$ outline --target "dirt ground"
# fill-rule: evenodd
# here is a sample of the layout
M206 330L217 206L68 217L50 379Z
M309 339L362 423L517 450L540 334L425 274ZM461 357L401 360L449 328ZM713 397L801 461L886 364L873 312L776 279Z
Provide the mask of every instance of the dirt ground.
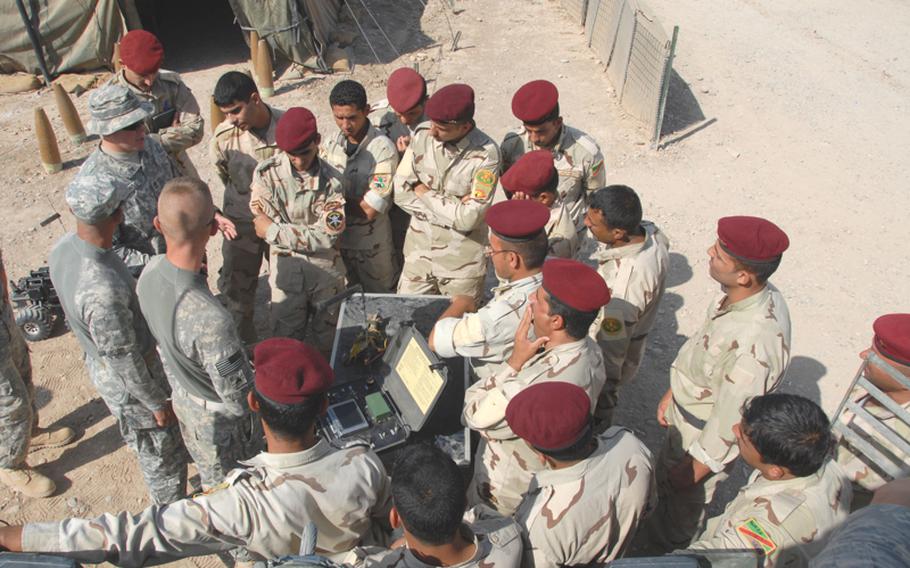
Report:
M662 436L653 416L656 402L668 386L669 367L683 340L696 329L717 286L707 275L706 248L714 241L716 218L732 214L754 214L772 219L789 233L792 245L773 281L787 297L793 324L792 362L784 388L811 397L832 413L859 364L857 353L869 344L872 319L885 312L908 311L907 212L910 208L906 151L910 144L907 111L910 59L900 52L910 20L910 7L896 0L859 3L837 0L792 2L745 0L648 0L665 27L681 26L663 150L650 150L644 128L623 113L599 61L586 45L583 31L564 13L557 0L459 0L448 18L461 37L457 51L451 51L451 32L439 0L373 0L368 3L402 55L399 59L366 16L362 21L383 62L378 65L363 39L354 42L357 64L350 77L364 83L372 99L384 98L384 80L395 67L417 63L433 89L452 82L469 82L477 93L477 125L497 140L517 124L510 112L511 94L526 81L544 77L558 84L565 121L592 134L606 155L608 182L629 184L641 194L646 216L670 234L673 252L671 281L639 378L623 392L618 420L638 431L655 450ZM143 508L148 500L137 465L83 370L80 348L70 333L31 346L43 424L62 423L85 432L79 442L69 448L36 452L29 461L58 482L59 495L45 500L28 500L0 487L0 518L11 523ZM34 93L0 97L0 242L11 279L45 263L52 245L65 231L59 221L40 228L39 222L58 210L67 229L75 227L63 200L64 189L94 145L74 146L67 140L49 89ZM229 69L245 69L247 53L239 33L227 23L220 28L199 13L175 21L166 39L167 67L178 71L194 91L208 120L208 99L217 77ZM316 111L324 133L332 127L327 98L338 76L311 76L280 81L271 104L284 108L301 104ZM58 134L66 170L46 176L39 162L32 127L33 108L44 106ZM207 139L188 153L220 199L221 188L207 159ZM215 270L221 262L215 241L208 255ZM85 120L87 95L74 99ZM218 566L211 557L183 563ZM350 17L342 25L354 31Z

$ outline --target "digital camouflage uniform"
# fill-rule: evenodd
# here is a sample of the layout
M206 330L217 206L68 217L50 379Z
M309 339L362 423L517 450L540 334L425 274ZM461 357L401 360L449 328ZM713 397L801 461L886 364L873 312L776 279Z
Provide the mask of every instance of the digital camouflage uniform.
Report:
M528 299L541 285L542 275L538 273L512 282L506 283L492 289L493 298L476 312L466 314L459 318L451 317L442 319L434 325L434 344L437 354L443 357L470 357L472 368L479 379L486 379L493 375L501 364L505 362L511 354L514 344L515 335L528 304Z
M163 236L155 230L152 222L157 213L157 201L164 184L178 175L160 143L147 135L144 150L139 152L114 156L98 148L88 157L70 184L72 192L87 192L104 185L127 185L130 195L122 205L124 220L119 226L114 236L114 249L119 257L123 260L134 276L138 275L153 255L165 252L165 242Z
M344 291L345 270L338 247L338 240L346 226L345 203L342 179L334 169L318 158L313 172L296 172L286 154L281 153L257 165L252 187L251 208L258 208L273 221L264 239L270 246L271 323L273 336L290 337L309 342L325 353L331 350L338 313L337 303L320 313L315 313L314 304Z
M275 128L283 111L268 106L271 118L261 138L252 128L245 131L226 120L216 127L210 143L210 155L216 171L224 186L222 213L235 224L238 235L235 239L224 239L222 246L223 263L219 273L217 286L228 309L231 313L242 337L247 342L255 342L254 307L259 275L263 259L268 259L268 245L255 234L250 207L250 193L253 176L257 163L266 160L279 152L275 138Z
M200 113L200 108L193 94L177 73L161 69L149 92L144 91L127 82L123 69L111 78L108 83L121 85L129 89L141 99L154 105L154 113L145 121L149 133L148 137L153 138L161 144L173 161L176 169L183 176L200 177L185 150L202 142L204 135L204 121ZM177 124L158 128L151 117L175 108Z
M207 492L164 507L152 506L137 514L105 514L94 519L69 519L58 522L29 524L24 527L22 541L24 550L60 554L89 563L110 562L123 567L136 567L243 547L255 558L265 560L298 553L302 534L311 521L318 530L316 554L339 556L369 538L376 522L382 523L390 511L389 482L379 458L365 447L338 450L321 441L312 448L294 453L262 453L245 462L243 467L232 471L221 485Z
M566 206L578 232L585 230L584 221L589 194L605 186L605 171L604 158L598 145L592 137L573 127L564 125L553 148L554 164L560 177L557 190L559 198L557 202ZM502 143L503 173L525 153L539 149L531 141L523 126L505 135Z
M376 127L369 125L366 135L350 156L346 152L347 141L345 135L340 131L323 142L321 155L324 161L336 169L342 177L347 208L347 220L345 229L340 238L340 248L349 284L361 284L366 292L377 293L389 293L394 291L397 273L389 212L393 202L392 178L398 163L398 154L394 143L385 136ZM365 218L359 203L361 199L380 214L371 222Z
M845 440L841 439L837 447L837 461L852 482L863 492L873 492L889 481L891 477L875 467L876 463L855 449ZM863 409L910 444L910 426L886 408L865 394L858 402ZM875 443L880 449L884 449L895 457L902 458L902 471L904 477L910 476L910 457L893 443L886 439L864 421L862 421L863 430ZM910 412L910 400L899 406Z
M465 392L463 423L480 434L481 440L475 459L474 475L468 490L468 503L490 505L503 515L509 515L514 512L531 483L532 475L542 467L537 457L524 441L514 434L506 421L505 412L510 400L528 386L547 381L560 381L574 384L584 389L590 398L593 407L603 386L604 378L603 358L595 342L587 337L580 340L550 348L530 359L518 373L505 363L490 377L474 384Z
M784 298L769 282L761 291L745 299L722 308L723 292L710 304L705 321L681 348L669 372L672 398L665 415L669 425L658 466L658 488L660 496L659 512L652 517L664 546L673 549L684 547L698 529L704 516L705 505L711 501L717 484L726 479L729 466L739 454L732 427L741 421L741 407L747 399L773 391L783 378L790 358L790 317ZM713 472L702 482L686 490L670 489L666 473L687 454L707 465Z
M484 216L491 203L500 167L500 154L497 146L488 136L475 127L457 143L440 143L430 136L428 129L419 131L412 140L395 175L395 203L412 216L404 247L404 264L398 286L398 293L419 294L469 295L479 302L487 267L482 250L488 238ZM422 183L431 190L419 198L412 188Z
M600 565L622 556L632 539L640 522L655 506L657 498L651 452L630 430L614 427L596 437L597 449L587 458L567 468L554 470L546 469L537 472L530 489L514 516L525 534L523 566L541 568L595 564Z
M253 455L260 449L262 440L259 422L248 408L246 396L252 386L253 374L248 358L229 313L212 295L202 274L180 269L170 263L164 254L152 260L138 281L137 292L142 312L157 343L164 368L173 389L173 409L179 420L184 443L198 470L204 487L209 488L221 482L236 463Z
M0 469L12 469L24 465L33 429L37 424L38 414L34 396L29 351L16 323L9 295L9 280L0 251Z
M619 388L635 377L643 357L648 335L656 319L659 305L664 293L669 266L669 242L665 234L651 222L643 221L641 225L645 231L645 241L614 248L599 242L588 232L576 259L595 268L605 281L611 292L611 301L602 308L590 331L591 335L599 344L604 356L607 378L595 412L599 431L612 425L613 413L618 401Z
M171 391L156 351L154 342L142 316L134 290L135 281L124 264L111 250L94 247L71 233L61 239L51 253L49 261L51 277L70 327L84 351L86 368L96 388L117 421L122 435L127 444L136 454L153 502L161 505L179 500L185 496L187 468L186 456L178 425L159 428L152 413L166 408Z
M519 568L522 556L521 532L514 520L500 516L494 512L478 507L468 511L464 517L464 522L460 528L462 536L476 547L472 558L462 563L448 565L449 568ZM438 568L437 564L428 564L420 559L405 546L393 549L386 549L375 547L356 548L346 555L343 560L344 564L358 568Z
M771 568L807 567L810 559L821 551L831 530L845 521L848 516L852 493L850 483L836 463L828 462L817 473L808 476L784 480L766 480L758 470L753 472L748 483L727 506L722 514L709 520L705 529L688 548L695 550L708 549L757 549L764 554L764 566Z

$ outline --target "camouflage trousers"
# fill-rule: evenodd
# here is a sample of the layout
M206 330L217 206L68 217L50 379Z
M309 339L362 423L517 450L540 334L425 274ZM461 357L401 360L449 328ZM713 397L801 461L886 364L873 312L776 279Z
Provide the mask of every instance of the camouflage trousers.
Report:
M225 306L231 314L241 339L246 343L254 343L257 339L254 321L254 308L259 275L263 259L267 259L269 247L264 241L256 236L251 221L233 219L239 236L233 240L224 239L222 248L223 264L219 271L217 286L222 295Z
M208 402L189 394L179 386L175 386L172 397L173 407L180 424L180 428L186 448L196 465L204 489L209 489L221 483L229 471L237 467L239 461L251 458L261 451L263 444L261 425L257 417L249 411L240 417L227 415L220 411L221 404Z
M390 243L382 243L372 250L356 250L342 249L341 254L346 270L349 285L361 284L365 292L372 293L394 293L396 284L397 264L394 258L393 249Z
M484 275L472 278L438 278L428 274L421 275L410 273L406 261L398 282L397 293L402 294L443 295L447 296L464 295L472 296L477 304L482 300L483 294Z
M618 403L620 388L632 380L636 376L641 363L646 344L646 336L629 342L626 351L618 357L611 349L610 343L598 341L603 354L607 372L604 386L599 395L594 414L594 429L597 434L602 433L612 426L614 410ZM618 366L613 362L621 359L621 364Z
M16 468L25 462L33 428L37 425L38 414L35 403L29 352L18 328L5 313L0 318L0 468ZM0 311L9 307L0 306Z
M86 356L85 364L92 381L111 413L117 421L120 432L127 446L136 454L151 500L156 504L168 504L184 498L186 494L187 468L187 457L178 424L162 428L158 426L151 411L129 393L122 380L109 370L102 362ZM146 357L152 377L166 383L163 370L157 357Z
M534 473L542 468L538 458L526 443L520 439L504 440L488 440L482 437L475 455L474 473L467 492L469 508L481 504L491 507L507 518L512 515L517 509L530 486Z

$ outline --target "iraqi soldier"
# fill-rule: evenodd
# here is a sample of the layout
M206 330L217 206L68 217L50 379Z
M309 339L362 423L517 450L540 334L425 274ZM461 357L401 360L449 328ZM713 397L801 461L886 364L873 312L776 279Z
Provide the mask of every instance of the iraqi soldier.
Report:
M600 565L622 556L630 543L641 520L647 516L656 504L656 491L651 452L629 429L614 427L598 435L594 433L590 399L583 389L570 383L554 381L532 385L515 396L508 404L506 418L510 428L530 447L543 468L535 474L535 480L515 515L525 534L524 567L545 568L596 564Z
M225 120L215 128L210 145L210 155L218 175L224 185L223 214L234 224L236 231L234 238L226 239L222 245L223 264L219 271L218 288L227 307L233 316L241 337L248 344L255 343L257 337L254 322L254 305L262 261L268 258L268 244L255 233L250 205L250 189L256 164L279 153L275 137L278 120L283 112L266 104L262 99L253 80L245 73L230 71L221 76L216 84L213 97L215 103L225 115Z
M503 284L493 289L493 298L477 311L473 297L465 295L454 295L450 306L440 316L429 337L430 348L443 357L470 357L473 370L480 379L487 379L509 358L517 329L528 304L528 298L535 293L542 280L541 269L547 254L546 237L543 229L549 214L545 207L532 201L507 201L492 206L486 213L486 222L490 229L489 242L485 255L491 260L497 277Z
M542 284L534 294L516 333L513 350L506 362L490 378L475 383L466 391L463 422L481 435L468 497L471 504L486 503L505 515L512 514L527 491L533 475L542 465L533 452L510 428L506 420L506 407L514 396L530 385L548 381L569 382L583 388L592 402L592 409L603 386L604 372L602 355L596 344L588 335L588 329L602 306L610 300L609 290L594 270L573 260L553 259L545 262L542 271ZM533 323L533 339L528 338Z
M463 568L519 568L522 552L520 530L512 519L502 517L480 507L465 512L466 500L461 472L449 456L436 447L428 444L417 444L402 452L393 469L391 483L392 505L390 520L392 527L403 531L403 538L392 549L356 548L345 558L345 562L360 568L428 568L432 566L449 566Z
M720 515L709 520L705 529L688 548L695 550L740 549L755 549L761 552L767 567L807 567L810 559L824 547L828 533L848 517L851 498L850 484L841 468L828 458L833 444L829 422L821 408L808 399L793 394L773 393L750 399L743 408L741 422L732 426L737 445L744 461L755 470L746 485Z
M159 199L155 227L164 235L168 245L167 253L152 260L138 281L137 290L141 310L157 343L166 374L173 389L172 400L185 445L199 472L203 487L208 489L217 485L238 462L255 454L261 442L258 426L244 401L254 379L248 358L229 313L213 296L201 271L206 245L216 230L214 221L215 209L207 186L197 178L176 178L166 185Z
M548 256L573 259L578 246L579 236L573 220L564 204L559 202L557 191L559 180L551 152L547 150L534 150L523 155L504 173L500 180L501 191L497 191L494 197L494 204L509 199L515 200L526 199L536 201L549 209L549 218L545 228L548 239Z
M567 207L578 231L584 231L584 218L590 193L605 186L605 172L604 159L598 144L590 136L579 130L564 124L560 112L557 86L545 80L535 80L524 85L513 95L512 110L514 116L523 122L523 126L507 134L502 143L503 167L504 172L516 162L519 156L536 149L546 149L552 152L559 175L559 202Z
M322 158L343 176L346 214L346 228L340 239L341 254L345 265L349 284L361 284L365 292L388 293L394 292L398 270L395 264L389 211L393 203L392 178L398 163L398 156L394 143L369 122L367 115L369 111L366 92L361 84L351 80L344 80L335 85L330 94L330 106L339 131L322 143Z
M186 150L202 141L204 134L204 121L200 113L200 108L192 92L184 83L178 74L161 68L165 50L155 35L145 30L132 30L124 35L120 41L121 70L111 78L108 84L116 84L128 88L141 100L154 106L153 112L145 119L148 136L158 141L173 161L179 175L198 177L198 173L187 155Z
M483 253L487 230L482 218L491 202L500 167L500 153L495 143L474 125L474 92L468 85L454 84L441 88L426 103L426 114L432 121L429 129L418 132L412 140L395 175L395 202L412 216L404 247L404 264L398 286L398 293L417 294L469 295L479 302L487 269Z
M371 534L382 528L389 515L389 483L381 461L364 445L338 450L317 436L315 423L326 407L325 391L334 378L330 366L315 349L290 338L273 338L258 344L255 353L256 372L255 385L244 401L259 415L269 448L230 473L225 482L208 492L165 506L154 505L135 515L125 513L103 515L93 519L75 519L0 528L0 548L60 554L88 563L110 562L122 567L136 567L245 547L254 559L267 560L299 552L301 537L311 522L317 526L317 552L333 557L362 543L373 544Z
M29 466L26 462L27 453L38 449L63 446L73 441L77 435L69 428L43 429L38 427L38 411L35 400L29 351L16 323L10 302L8 278L0 250L0 483L29 497L50 497L56 490L56 485L52 480Z
M344 288L344 268L337 242L346 227L345 201L342 180L337 171L318 157L320 139L314 115L306 108L296 107L287 111L279 120L276 132L276 141L282 152L258 165L254 174L250 207L257 236L270 245L271 324L273 336L306 337L326 354L330 352L338 311L337 304L317 313L314 304L340 293Z
M655 224L643 220L641 203L635 191L625 185L613 185L593 192L584 222L588 230L577 259L594 267L604 279L611 291L611 300L592 325L591 333L602 349L608 378L595 411L596 427L599 432L612 425L613 412L617 404L619 387L634 378L642 360L648 335L656 319L659 304L664 293L669 265L669 241Z
M739 453L731 428L740 420L739 410L747 398L772 391L780 384L789 362L791 329L788 310L782 294L767 280L776 270L789 243L787 235L778 227L765 219L741 216L723 218L718 221L717 240L708 248L710 276L721 285L721 292L708 307L705 321L681 348L670 370L670 387L659 403L656 420L668 430L658 465L659 510L651 519L651 541L667 550L684 548L701 524L706 504L711 501L717 484L724 479Z
M871 361L865 364L864 376L900 408L910 413L910 390L906 383L910 383L910 314L889 314L877 318L873 324L874 336L871 346L860 355L866 360L873 353L891 369ZM846 440L841 439L837 448L837 460L855 485L853 508L871 501L871 492L878 489L891 479L872 458L856 450ZM866 395L855 402L875 418L883 423L905 440L910 441L910 425L873 397ZM888 451L902 462L904 475L910 475L910 456L872 428L862 428L880 449ZM905 384L898 381L889 371L894 372L905 379Z
M65 198L77 221L76 232L65 235L52 250L49 260L51 278L70 327L84 351L86 369L100 395L117 421L125 442L136 454L153 503L164 505L185 497L187 474L186 454L170 399L171 392L155 347L154 341L142 315L135 292L135 280L121 259L111 250L113 236L123 217L121 206L130 189L122 185L99 186L91 193L77 193L78 187L70 186Z

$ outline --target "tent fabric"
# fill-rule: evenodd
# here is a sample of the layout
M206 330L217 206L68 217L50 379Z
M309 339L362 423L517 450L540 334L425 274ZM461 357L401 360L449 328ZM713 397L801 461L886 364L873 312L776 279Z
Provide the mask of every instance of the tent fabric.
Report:
M87 71L109 66L114 44L123 33L123 20L117 0L24 0L25 7L30 16L33 27L38 31L43 47L43 52L49 73L53 76L61 73ZM39 64L23 22L13 0L8 0L8 7L0 15L0 73L22 72L40 74Z

